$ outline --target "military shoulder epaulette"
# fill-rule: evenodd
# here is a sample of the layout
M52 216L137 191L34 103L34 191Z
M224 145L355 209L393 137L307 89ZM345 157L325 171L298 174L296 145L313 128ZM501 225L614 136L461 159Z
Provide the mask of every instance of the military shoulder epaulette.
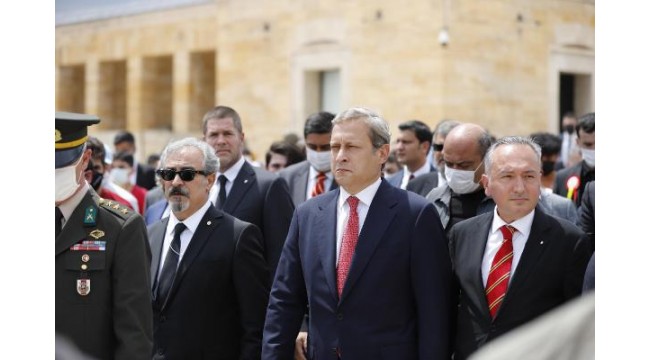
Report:
M104 199L98 196L97 200L98 204L102 207L121 217L121 218L126 219L132 215L133 211L129 208L116 201Z

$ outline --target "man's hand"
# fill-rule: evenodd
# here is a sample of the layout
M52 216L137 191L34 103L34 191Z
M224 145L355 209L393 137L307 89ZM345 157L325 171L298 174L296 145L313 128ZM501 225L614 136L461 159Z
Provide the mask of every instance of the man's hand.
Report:
M300 331L296 339L295 344L294 354L295 360L307 360L307 341L308 333L304 332Z

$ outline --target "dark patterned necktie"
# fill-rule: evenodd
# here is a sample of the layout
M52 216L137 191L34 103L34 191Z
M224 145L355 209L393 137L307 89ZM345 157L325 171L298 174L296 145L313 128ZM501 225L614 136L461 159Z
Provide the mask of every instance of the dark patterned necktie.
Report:
M181 245L180 239L181 233L187 228L183 223L179 223L175 226L173 239L168 250L162 270L159 279L156 299L162 304L166 299L174 279L178 265Z

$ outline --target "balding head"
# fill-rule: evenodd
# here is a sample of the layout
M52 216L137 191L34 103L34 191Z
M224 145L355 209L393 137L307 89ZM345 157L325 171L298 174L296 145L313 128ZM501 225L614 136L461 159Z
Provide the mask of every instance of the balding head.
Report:
M442 154L445 165L445 169L450 168L458 170L475 171L475 182L478 183L483 171L481 164L486 153L489 148L491 140L488 132L482 127L478 125L469 123L464 123L453 128L446 137Z

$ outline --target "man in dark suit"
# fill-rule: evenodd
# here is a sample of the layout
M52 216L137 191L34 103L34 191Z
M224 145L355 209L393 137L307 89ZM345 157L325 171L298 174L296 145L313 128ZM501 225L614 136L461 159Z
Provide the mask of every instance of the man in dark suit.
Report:
M576 140L582 156L582 161L571 167L562 169L558 172L556 177L553 191L561 196L570 198L579 209L583 193L587 182L595 180L595 113L589 113L579 117L576 129L577 138Z
M96 359L150 359L152 346L152 313L151 308L149 267L151 256L144 223L138 214L114 201L100 198L92 189L83 176L92 155L86 144L87 137L87 127L100 121L96 116L80 114L56 112L55 119L55 205L56 209L55 228L55 327L57 335L70 341L81 352Z
M332 127L332 122L334 115L328 112L319 112L311 115L307 118L304 127L304 137L307 159L303 161L288 167L280 171L278 175L286 180L290 190L292 199L295 206L302 204L306 200L330 190L334 189L338 186L331 171L331 163L330 142Z
M381 178L382 168L389 154L390 135L388 124L374 112L360 107L342 111L335 119L331 138L332 166L339 188L306 201L295 212L271 292L264 330L262 359L293 359L295 339L309 303L309 317L307 357L313 359L441 359L449 357L449 343L451 299L451 271L445 235L433 207L418 195L393 187Z
M251 166L243 157L244 141L244 135L240 115L233 109L226 106L218 106L204 114L203 120L203 130L204 140L213 147L220 161L220 167L217 173L217 180L211 189L210 199L217 208L239 219L256 225L262 232L264 243L265 257L269 266L271 279L274 273L289 227L294 207L286 181L275 174L260 168Z
M458 223L449 232L450 250L455 276L460 289L455 347L455 359L465 359L484 344L558 306L579 295L588 258L584 234L577 226L563 219L547 215L537 205L540 193L541 161L541 148L529 138L506 137L493 144L485 158L486 173L481 177L487 195L491 196L496 204L495 210Z
M135 171L130 179L131 183L149 190L156 186L155 175L155 169L145 164L142 164L137 161L135 157L136 150L135 141L133 134L127 131L120 131L115 135L113 143L114 143L114 148L116 153L124 151L134 156L134 163L133 167Z
M436 171L420 175L408 183L406 189L417 193L425 197L428 195L431 190L439 186L446 184L446 180L444 176L444 161L442 156L442 152L444 147L444 141L450 131L460 123L454 120L446 119L438 123L433 133L433 140L431 150L428 157L429 160Z
M186 138L168 145L161 155L161 168L158 172L171 209L170 216L148 228L153 258L150 271L153 281L152 291L154 319L154 359L259 359L265 310L269 293L268 270L264 257L261 233L256 226L239 220L214 208L207 195L214 182L219 162L211 147L204 142L193 138Z
M421 175L436 171L429 162L427 156L430 148L433 135L428 125L418 120L411 120L400 124L398 127L400 132L397 138L395 152L398 162L404 167L387 180L389 183L402 189L407 189L407 183Z

